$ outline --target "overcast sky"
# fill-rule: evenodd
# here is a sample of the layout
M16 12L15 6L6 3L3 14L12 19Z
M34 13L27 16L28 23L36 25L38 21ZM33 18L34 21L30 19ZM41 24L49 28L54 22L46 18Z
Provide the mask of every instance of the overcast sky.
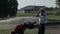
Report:
M56 7L56 3L55 5L56 0L17 0L19 5L18 4L18 9L22 8L26 6L31 5L43 6L52 7Z

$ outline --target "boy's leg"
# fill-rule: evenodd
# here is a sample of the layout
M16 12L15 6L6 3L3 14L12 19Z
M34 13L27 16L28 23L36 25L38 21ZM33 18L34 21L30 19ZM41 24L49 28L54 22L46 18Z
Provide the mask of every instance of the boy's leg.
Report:
M44 34L45 32L45 24L40 24L41 26L40 25L38 34Z

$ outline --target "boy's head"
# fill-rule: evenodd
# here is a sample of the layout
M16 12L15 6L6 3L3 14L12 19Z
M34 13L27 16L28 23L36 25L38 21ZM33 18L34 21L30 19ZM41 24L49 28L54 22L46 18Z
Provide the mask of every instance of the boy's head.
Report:
M41 16L45 16L45 8L42 8L39 10L41 14Z

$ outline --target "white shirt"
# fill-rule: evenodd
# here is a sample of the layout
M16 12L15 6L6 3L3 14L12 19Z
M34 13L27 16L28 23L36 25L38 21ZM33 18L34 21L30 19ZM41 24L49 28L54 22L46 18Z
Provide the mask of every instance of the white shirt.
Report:
M46 18L45 16L40 16L39 20L39 24L45 24Z

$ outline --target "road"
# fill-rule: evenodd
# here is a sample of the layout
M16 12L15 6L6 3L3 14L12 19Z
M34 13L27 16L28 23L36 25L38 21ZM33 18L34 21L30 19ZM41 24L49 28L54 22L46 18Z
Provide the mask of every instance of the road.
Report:
M45 27L46 31L49 32L51 33L49 34L60 34L60 23L59 25L57 24L52 24L54 25L49 25Z
M30 22L34 22L34 21L38 22L39 21L38 18L34 17L17 17L15 18L11 18L4 20L0 20L0 23L19 23Z

